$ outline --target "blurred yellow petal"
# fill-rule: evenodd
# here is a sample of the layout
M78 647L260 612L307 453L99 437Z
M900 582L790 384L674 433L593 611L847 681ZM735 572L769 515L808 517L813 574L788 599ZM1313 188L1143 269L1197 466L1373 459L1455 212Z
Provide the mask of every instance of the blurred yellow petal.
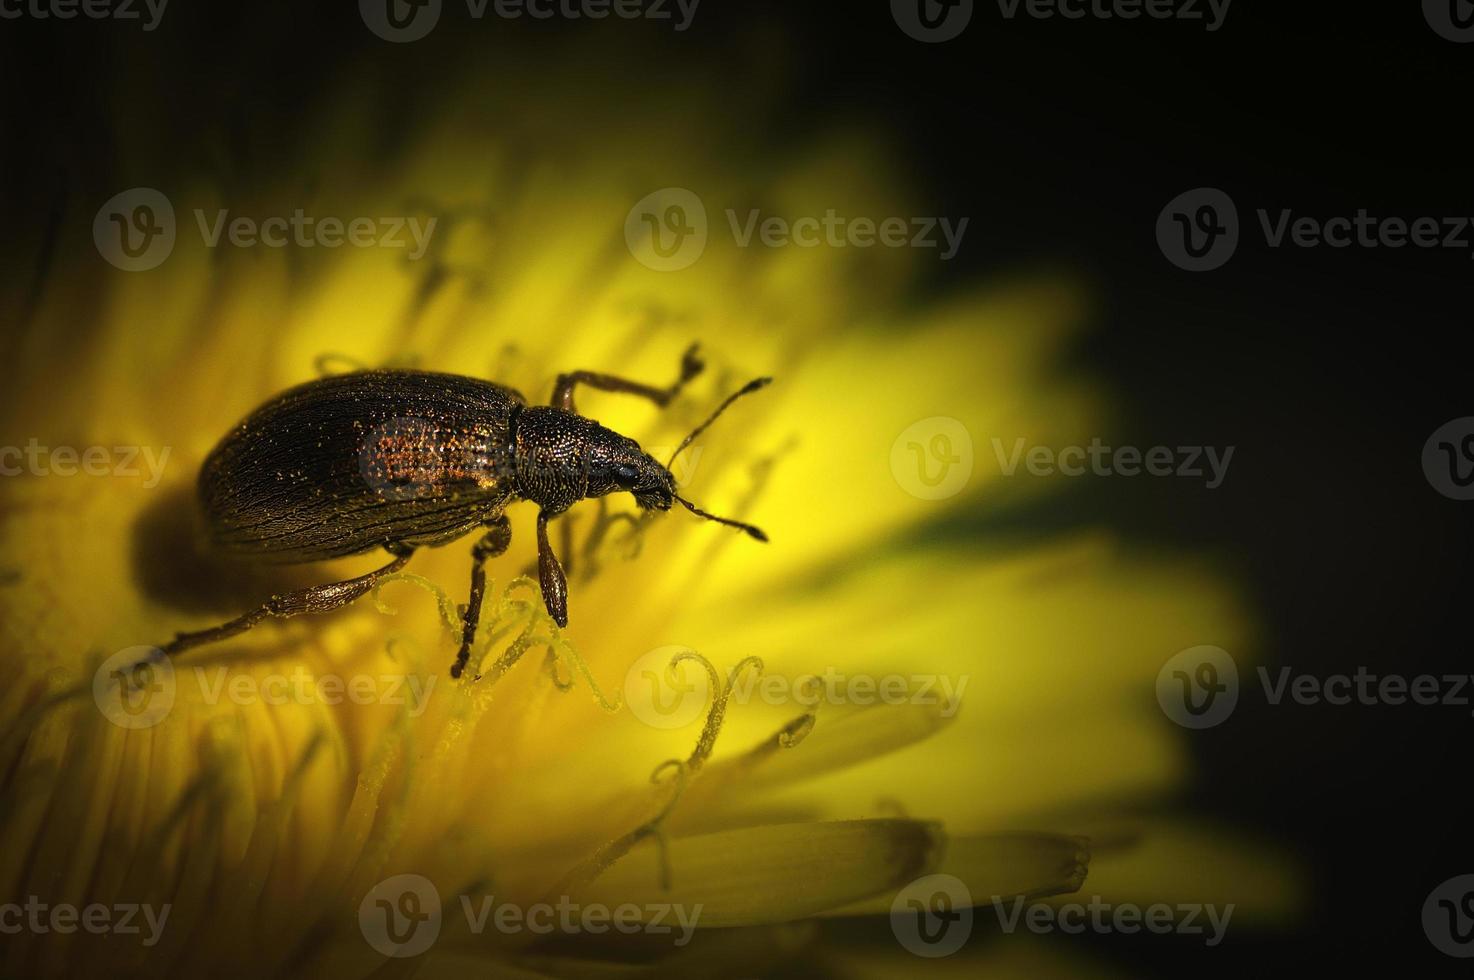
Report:
M1085 880L1090 856L1089 843L1083 838L1044 834L954 835L947 840L944 858L934 872L955 877L966 887L975 905L986 906L996 898L1036 898L1077 891ZM826 913L830 915L890 914L899 889Z
M1102 841L1117 841L1097 848L1091 866L1089 891L1114 904L1133 903L1142 908L1154 903L1234 906L1234 921L1242 926L1287 925L1297 918L1306 901L1302 883L1306 876L1302 860L1266 842L1253 840L1231 828L1190 820L1123 820L1102 823L1094 829Z
M902 884L922 874L939 855L941 844L936 826L909 821L875 820L766 826L672 839L666 847L672 875L670 890L661 889L660 848L646 847L631 853L575 897L587 903L664 902L699 911L701 927L739 926L778 922L810 916Z

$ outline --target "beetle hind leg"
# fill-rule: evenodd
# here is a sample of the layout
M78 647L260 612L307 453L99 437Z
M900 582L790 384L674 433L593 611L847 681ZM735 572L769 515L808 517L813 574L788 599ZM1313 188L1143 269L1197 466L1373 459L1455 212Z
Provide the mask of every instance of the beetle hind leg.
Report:
M358 577L274 596L259 607L216 627L200 631L180 633L151 657L149 661L160 661L194 647L221 641L249 630L268 618L290 618L298 615L327 613L350 604L369 592L385 577L401 570L409 560L414 549L404 545L390 544L385 547L395 557L387 565Z
M461 646L450 672L453 678L460 678L468 661L479 623L482 608L486 579L484 565L486 561L505 553L511 543L511 529L509 519L503 515L487 523L488 530L472 549L471 589L463 617L463 633Z

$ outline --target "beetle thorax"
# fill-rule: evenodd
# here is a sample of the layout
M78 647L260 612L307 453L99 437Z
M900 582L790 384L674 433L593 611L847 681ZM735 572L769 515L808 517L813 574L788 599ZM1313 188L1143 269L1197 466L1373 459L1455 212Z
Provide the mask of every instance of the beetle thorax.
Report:
M561 512L583 497L587 478L589 445L601 427L592 421L577 414L550 407L527 407L516 418L512 445L519 495L551 513Z

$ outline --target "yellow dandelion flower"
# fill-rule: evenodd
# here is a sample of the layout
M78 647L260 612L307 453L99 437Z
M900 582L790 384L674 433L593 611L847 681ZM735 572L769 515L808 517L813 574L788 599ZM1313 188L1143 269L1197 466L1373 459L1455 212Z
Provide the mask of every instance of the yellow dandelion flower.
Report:
M693 103L633 105L584 93L587 115L551 156L535 151L539 106L470 99L432 114L388 176L355 163L371 144L373 114L331 104L332 140L267 181L243 190L192 177L167 188L176 240L159 267L135 273L103 267L83 231L67 238L18 347L5 430L23 435L50 469L0 481L0 640L9 677L0 714L0 898L41 924L4 937L4 973L396 975L754 973L792 960L858 976L892 974L915 962L898 925L930 876L964 884L970 905L1069 894L1082 886L1119 901L1219 899L1262 921L1292 912L1297 897L1285 862L1155 808L1189 777L1179 732L1150 705L1156 670L1171 652L1206 641L1241 649L1253 641L1252 619L1211 567L1140 554L1100 533L1005 541L983 537L977 518L1050 490L1049 480L1008 479L987 463L984 435L1004 432L1049 445L1084 442L1104 424L1106 393L1061 368L1060 356L1090 315L1089 295L1067 276L1045 273L919 305L908 291L920 259L901 250L743 248L722 226L755 192L777 212L820 201L846 214L913 214L889 160L862 134L816 136L760 178L699 151L674 159L660 133L693 120ZM221 434L272 393L321 374L397 363L494 379L542 402L558 372L587 367L661 383L698 338L711 366L669 410L590 391L579 408L649 447L669 449L743 379L769 373L778 379L703 435L676 474L705 507L764 525L767 546L676 511L651 521L618 499L582 503L554 526L569 579L570 625L556 628L537 593L531 512L512 508L513 549L496 561L469 678L449 679L471 541L419 553L370 597L332 615L279 621L135 675L139 650L236 615L275 591L362 574L378 557L260 570L199 554L191 515L197 468ZM224 215L289 215L299 206L315 215L436 218L420 257L388 247L210 247L208 229ZM635 201L674 184L705 201L709 234L698 260L675 274L641 262L622 232ZM1079 975L1090 966L1058 945L1023 936L962 946L951 964ZM103 447L95 474L63 475L59 447Z

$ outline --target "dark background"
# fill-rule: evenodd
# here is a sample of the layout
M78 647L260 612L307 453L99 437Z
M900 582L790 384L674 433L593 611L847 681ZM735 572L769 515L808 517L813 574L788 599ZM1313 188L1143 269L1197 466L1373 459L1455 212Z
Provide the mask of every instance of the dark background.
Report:
M1260 207L1326 217L1369 211L1405 217L1474 215L1467 148L1474 49L1436 36L1416 2L1365 6L1237 0L1215 34L1198 22L1002 19L995 3L981 1L961 38L932 46L905 37L881 0L821 5L704 0L688 33L630 23L477 25L451 0L435 36L416 45L389 46L365 30L354 3L222 5L173 0L155 34L108 22L0 21L0 153L3 157L5 287L0 356L26 327L29 299L53 262L59 214L132 185L113 166L119 130L140 121L182 131L218 126L240 148L244 167L270 167L274 148L313 138L291 108L348 62L375 59L386 116L415 114L447 52L484 49L489 58L511 33L520 59L555 53L577 31L607 32L609 64L584 66L591 86L607 68L642 70L652 47L663 55L650 84L669 84L684 70L750 70L772 44L797 68L781 106L759 122L769 140L851 117L893 134L931 213L971 217L967 240L955 260L932 264L923 292L1049 265L1085 274L1101 300L1080 364L1108 380L1123 410L1122 443L1237 446L1227 482L1211 493L1192 480L1081 481L1030 520L1118 528L1133 538L1209 555L1238 576L1263 626L1262 661L1316 674L1468 672L1466 544L1474 505L1442 498L1423 479L1419 456L1429 433L1449 419L1471 414L1470 249L1267 248L1253 212ZM1313 871L1312 899L1300 928L1280 935L1233 933L1217 950L1154 936L1071 936L1132 974L1280 972L1348 963L1397 965L1417 975L1451 975L1463 965L1436 952L1421 932L1420 906L1435 884L1474 869L1465 787L1473 723L1468 706L1274 707L1247 695L1228 724L1185 736L1201 771L1185 805L1292 845ZM1153 237L1157 213L1177 193L1206 184L1229 192L1245 226L1238 252L1223 269L1192 275L1167 263ZM118 100L114 78L157 74L159 99L145 106Z

